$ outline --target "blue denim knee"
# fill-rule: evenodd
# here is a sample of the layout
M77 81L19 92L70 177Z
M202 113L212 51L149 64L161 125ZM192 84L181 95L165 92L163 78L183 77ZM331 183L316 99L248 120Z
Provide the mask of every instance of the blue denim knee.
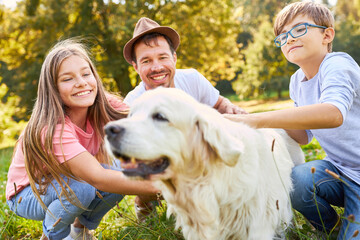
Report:
M102 192L102 196L106 196L107 202L105 202L96 195L96 189L92 186L84 182L81 182L70 179L68 183L71 188L77 197L81 206L72 205L64 196L60 201L57 194L61 192L61 188L57 182L53 181L53 186L49 186L45 195L41 195L41 199L49 210L45 211L37 200L29 185L11 199L7 201L10 209L20 216L25 218L37 220L43 220L43 231L48 238L53 239L62 239L69 235L70 231L70 226L76 218L82 219L80 222L90 229L96 228L105 214L118 202L122 200L123 196L119 194L106 193ZM18 203L21 196L22 202Z
M291 199L292 207L304 215L317 229L322 230L326 229L328 232L336 224L337 218L337 214L331 205L343 206L343 190L341 182L335 179L324 171L328 169L338 174L338 170L329 162L324 160L315 160L317 161L308 162L304 164L293 167L292 176L294 188L291 194ZM314 172L312 174L312 167Z

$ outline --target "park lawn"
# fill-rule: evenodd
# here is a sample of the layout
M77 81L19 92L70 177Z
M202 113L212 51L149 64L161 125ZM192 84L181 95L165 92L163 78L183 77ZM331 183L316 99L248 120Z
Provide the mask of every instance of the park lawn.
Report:
M166 219L166 202L162 200L162 206L157 207L158 216L152 218L145 224L138 224L134 213L133 202L134 196L127 196L104 217L100 225L96 230L95 235L100 239L147 239L151 240L160 239L183 239L180 230L174 230L175 223L173 218ZM12 153L12 147L0 149L0 220L3 224L0 228L0 239L39 239L42 233L42 226L40 221L28 220L17 216L9 210L6 203L5 192L7 173ZM257 112L274 110L292 107L292 100L283 100L279 101L273 100L252 100L244 102L233 102L249 112ZM300 214L295 213L294 223L287 235L287 239L320 239L320 237L306 220ZM302 147L306 157L306 161L310 161L324 157L324 153L315 139L309 144ZM327 236L327 239L335 239L335 236ZM339 211L341 215L341 209Z

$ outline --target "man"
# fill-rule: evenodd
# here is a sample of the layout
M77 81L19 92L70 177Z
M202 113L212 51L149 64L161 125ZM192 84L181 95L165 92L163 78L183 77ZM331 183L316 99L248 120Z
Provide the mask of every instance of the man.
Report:
M132 39L125 44L123 51L124 57L128 63L132 64L142 81L140 84L125 97L124 102L130 106L134 100L147 90L155 88L160 86L165 87L173 87L181 89L193 97L200 102L213 107L221 113L228 113L233 114L242 113L246 113L246 111L233 104L227 99L220 95L218 90L213 87L208 80L195 69L176 69L176 64L177 56L175 51L178 47L180 42L180 38L177 32L172 28L160 25L151 19L143 17L137 23L135 27Z

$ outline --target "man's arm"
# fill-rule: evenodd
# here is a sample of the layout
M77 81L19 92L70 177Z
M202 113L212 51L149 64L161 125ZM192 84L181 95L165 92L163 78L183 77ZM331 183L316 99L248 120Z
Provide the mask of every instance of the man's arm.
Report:
M220 95L217 102L214 106L214 108L224 115L224 113L231 114L247 114L247 112L243 109L237 106L232 103L226 98Z

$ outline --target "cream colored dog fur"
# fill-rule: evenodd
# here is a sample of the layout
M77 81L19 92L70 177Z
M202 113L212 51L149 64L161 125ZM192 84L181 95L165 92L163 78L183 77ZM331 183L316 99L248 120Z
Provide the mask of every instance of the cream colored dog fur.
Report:
M289 197L292 186L290 175L293 165L304 161L302 150L283 130L263 129L254 129L244 124L232 122L226 119L213 108L199 103L181 90L171 88L157 88L142 95L133 105L128 118L109 123L106 127L107 138L106 142L108 151L123 161L124 173L129 176L151 179L162 192L168 206L167 215L174 214L176 218L176 226L181 228L186 239L213 240L230 239L259 240L272 239L276 234L281 235L291 221L292 215Z

